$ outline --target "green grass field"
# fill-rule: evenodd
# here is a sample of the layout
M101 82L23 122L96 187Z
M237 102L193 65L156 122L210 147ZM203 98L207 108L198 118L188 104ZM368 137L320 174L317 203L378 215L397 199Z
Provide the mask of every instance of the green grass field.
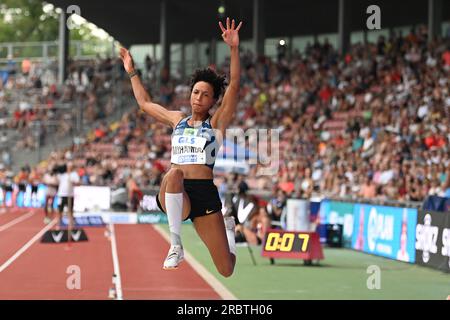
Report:
M375 256L346 249L323 248L325 257L319 266L305 266L302 260L285 259L276 261L272 266L268 258L261 257L261 247L252 247L257 265L253 264L247 247L238 247L238 257L234 275L229 278L224 278L217 272L208 252L196 233L192 225L183 224L182 232L183 244L188 251L218 279L239 299L259 299L263 300L284 299L291 300L324 299L428 299L445 300L450 294L450 274L445 273L432 269ZM371 265L377 265L381 270L381 288L370 290L366 287L369 276L366 269ZM164 230L168 231L168 225L161 225Z

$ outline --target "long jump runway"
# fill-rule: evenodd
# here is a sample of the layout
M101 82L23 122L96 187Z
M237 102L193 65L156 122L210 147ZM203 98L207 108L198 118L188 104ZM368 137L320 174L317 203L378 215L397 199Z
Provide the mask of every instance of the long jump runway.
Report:
M167 242L152 225L112 225L108 233L106 227L84 227L89 240L85 242L50 244L40 242L41 236L57 222L55 221L48 225L43 224L43 209L8 209L0 213L0 300L17 299L90 299L109 299L108 294L113 285L112 276L116 273L116 298L121 299L222 299L221 295L185 260L177 271L162 271L162 264L169 246Z

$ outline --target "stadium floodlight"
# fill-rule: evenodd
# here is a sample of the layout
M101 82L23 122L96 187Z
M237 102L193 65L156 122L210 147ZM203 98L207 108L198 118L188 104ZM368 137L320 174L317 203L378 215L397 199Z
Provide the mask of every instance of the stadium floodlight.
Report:
M284 46L286 44L285 40L281 39L279 42L280 47L281 46Z

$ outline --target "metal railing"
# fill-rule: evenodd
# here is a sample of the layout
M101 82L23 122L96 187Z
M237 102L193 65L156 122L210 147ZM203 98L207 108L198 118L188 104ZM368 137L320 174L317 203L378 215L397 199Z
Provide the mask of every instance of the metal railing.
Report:
M353 197L348 197L344 198L340 197L325 197L330 200L342 202L357 203L362 203L376 205L386 206L399 207L418 208L422 208L423 201L419 202L420 201L397 200L387 199L365 198Z
M11 60L16 61L21 61L26 58L36 61L41 61L58 60L58 41L54 41L30 42L12 42L0 43L0 64L5 63ZM95 58L97 54L104 53L111 53L111 47L103 46L83 41L70 41L70 49L69 47L70 56L78 60L89 59ZM87 53L90 51L95 51L95 54Z

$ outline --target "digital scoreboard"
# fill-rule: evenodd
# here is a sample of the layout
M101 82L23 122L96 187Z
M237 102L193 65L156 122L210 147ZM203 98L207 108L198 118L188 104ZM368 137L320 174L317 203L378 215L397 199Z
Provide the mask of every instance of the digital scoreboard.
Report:
M308 232L290 231L274 229L271 229L267 231L262 248L262 256L270 258L281 258L302 259L306 261L316 260L320 260L324 259L323 253L318 233L314 232Z

